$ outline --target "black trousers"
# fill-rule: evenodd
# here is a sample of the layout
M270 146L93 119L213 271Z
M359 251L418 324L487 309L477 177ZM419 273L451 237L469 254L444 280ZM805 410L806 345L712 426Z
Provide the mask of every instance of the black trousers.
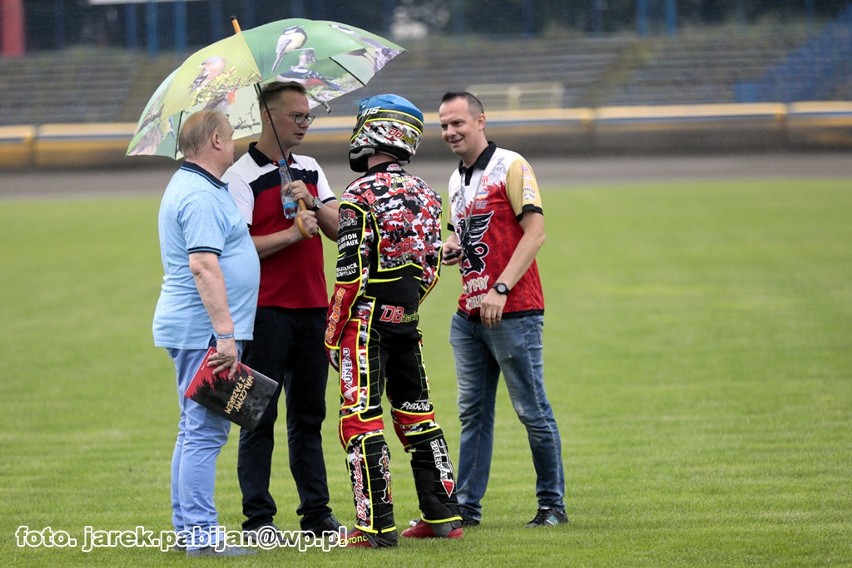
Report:
M356 513L355 527L363 531L378 534L397 530L394 519L390 467L390 451L386 443L381 399L386 392L390 404L395 433L411 456L411 466L422 517L427 522L440 523L461 520L457 502L453 469L443 432L436 421L422 356L421 335L417 327L417 306L396 306L373 300L362 300L357 303L341 337L339 362L341 403L339 426L341 442L345 448Z
M321 426L326 414L325 402L328 366L324 345L326 308L291 310L279 308L258 308L253 340L246 345L242 362L279 382L279 387L255 431L241 429L238 457L238 477L243 497L244 529L251 530L271 522L278 509L269 490L274 439L274 428L278 413L278 401L282 388L285 394L287 430L290 468L299 496L297 511L302 530L313 529L331 513L322 443Z

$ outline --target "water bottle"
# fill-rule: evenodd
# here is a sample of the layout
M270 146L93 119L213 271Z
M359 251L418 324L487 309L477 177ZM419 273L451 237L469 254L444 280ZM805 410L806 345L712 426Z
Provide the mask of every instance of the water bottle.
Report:
M278 164L279 166L279 173L281 181L281 198L284 217L287 219L291 219L295 218L298 211L298 205L287 188L287 186L292 180L289 169L285 160L280 160Z

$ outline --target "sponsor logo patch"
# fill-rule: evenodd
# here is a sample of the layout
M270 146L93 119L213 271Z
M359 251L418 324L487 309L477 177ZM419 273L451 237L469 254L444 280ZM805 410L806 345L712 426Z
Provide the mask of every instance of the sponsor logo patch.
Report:
M344 347L341 352L340 375L342 388L341 393L345 400L352 402L355 402L355 393L357 390L357 386L353 385L354 380L353 369L353 364L351 354L351 349Z
M430 403L427 401L423 401L413 402L405 401L401 406L401 410L404 410L418 412L430 412L432 408Z
M452 495L455 485L453 477L453 472L446 444L442 438L437 440L433 440L430 444L433 454L435 466L439 473L441 483L448 497Z
M370 503L364 491L363 456L362 456L360 447L356 446L349 455L349 459L351 471L355 506L356 510L356 517L360 524L368 527L370 516Z

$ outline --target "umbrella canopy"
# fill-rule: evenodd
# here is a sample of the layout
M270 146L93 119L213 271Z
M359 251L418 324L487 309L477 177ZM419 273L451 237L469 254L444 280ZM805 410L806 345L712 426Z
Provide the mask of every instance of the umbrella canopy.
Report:
M306 87L312 108L363 86L388 62L404 51L402 47L361 29L336 22L301 19L285 19L243 31L208 46L192 54L160 84L144 108L126 155L161 155L178 159L177 135L186 116L203 109L217 109L227 114L238 138L259 134L261 127L261 112L257 100L257 88L271 81L296 81Z

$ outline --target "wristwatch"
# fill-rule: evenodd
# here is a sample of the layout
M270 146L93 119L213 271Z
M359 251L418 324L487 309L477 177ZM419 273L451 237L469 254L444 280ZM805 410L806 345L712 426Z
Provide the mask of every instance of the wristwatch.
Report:
M509 287L506 284L499 282L492 287L493 291L494 290L499 294L504 295L508 295L510 291Z
M312 205L309 209L314 212L318 211L320 207L322 207L323 203L318 197L314 196L313 197Z

